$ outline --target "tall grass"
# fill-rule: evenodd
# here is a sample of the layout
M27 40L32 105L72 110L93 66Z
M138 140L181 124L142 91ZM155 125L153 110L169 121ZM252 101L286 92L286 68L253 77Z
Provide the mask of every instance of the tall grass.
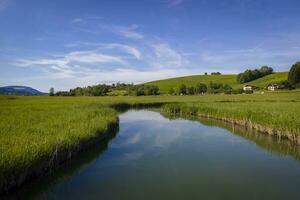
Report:
M290 91L285 93L274 93L250 95L240 95L234 96L230 99L227 97L219 95L211 96L210 101L206 97L204 101L188 102L182 102L165 105L162 109L165 112L172 114L177 114L200 115L222 119L226 119L239 120L254 126L259 125L271 131L283 134L292 134L300 136L300 93L298 92L291 93Z
M30 103L30 101L26 104L17 104L12 103L5 106L7 107L1 107L0 118L1 116L0 127L0 182L11 179L15 176L25 175L30 172L31 168L40 162L49 161L50 166L56 152L72 152L80 147L80 145L106 132L113 124L117 124L117 113L114 109L100 106L96 104L78 105L67 105L54 103L45 105L42 101L41 104ZM4 182L1 184L9 184Z

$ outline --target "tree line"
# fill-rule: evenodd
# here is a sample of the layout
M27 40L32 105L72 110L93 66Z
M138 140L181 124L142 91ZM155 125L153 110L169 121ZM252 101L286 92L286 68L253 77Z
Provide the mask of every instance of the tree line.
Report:
M230 85L226 84L218 83L214 82L210 82L208 85L203 83L199 83L195 86L187 86L184 84L179 85L179 87L175 88L170 88L168 92L169 95L195 95L208 93L211 94L223 93L228 94L239 94L243 92L243 90L241 89L233 89Z
M144 96L149 95L158 95L159 93L159 89L157 86L151 85L138 85L122 83L119 83L110 85L106 84L100 84L92 86L83 87L79 87L72 89L68 91L59 91L55 93L53 88L50 89L49 95L52 96L105 96L109 95L113 96L120 95Z

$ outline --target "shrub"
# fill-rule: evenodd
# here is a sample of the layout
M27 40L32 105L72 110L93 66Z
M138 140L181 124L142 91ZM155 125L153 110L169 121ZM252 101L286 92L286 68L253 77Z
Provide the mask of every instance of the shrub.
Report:
M231 94L232 92L232 87L229 85L227 84L222 87L224 88L222 88L225 94Z
M181 84L178 89L178 94L181 95L182 94L183 95L187 94L187 89L186 85L182 84Z
M201 83L197 84L197 85L195 89L197 94L200 94L208 92L207 91L207 85L202 83Z
M175 94L175 92L174 88L170 88L168 92L168 94L173 95Z
M196 94L195 93L195 89L192 85L191 87L188 87L187 90L187 94L192 95Z
M280 89L288 89L291 90L296 88L288 81L284 81L280 83Z
M242 88L238 89L232 90L232 94L242 94L243 93L243 89Z

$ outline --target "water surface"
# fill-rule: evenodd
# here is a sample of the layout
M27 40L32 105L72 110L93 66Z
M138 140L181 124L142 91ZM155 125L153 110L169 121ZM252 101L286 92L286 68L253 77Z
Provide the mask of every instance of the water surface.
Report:
M156 112L141 110L132 110L120 115L120 130L114 139L102 148L83 154L80 159L70 164L53 176L33 183L23 188L13 197L20 197L30 199L118 199L126 200L143 199L260 199L300 199L300 177L299 146L292 145L286 141L278 141L273 138L219 122L208 120L195 121L180 119L168 119Z

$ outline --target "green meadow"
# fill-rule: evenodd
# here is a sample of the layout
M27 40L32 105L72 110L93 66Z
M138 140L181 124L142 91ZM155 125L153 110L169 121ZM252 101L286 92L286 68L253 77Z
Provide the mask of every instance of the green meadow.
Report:
M179 77L167 79L150 82L149 82L145 84L151 85L155 85L159 87L160 91L160 92L164 93L168 92L170 88L176 88L180 86L178 85L184 84L189 87L194 86L195 86L200 83L203 83L207 85L211 82L218 83L227 84L231 86L235 89L240 88L242 88L244 84L237 82L237 75L195 75L191 76ZM277 72L255 80L247 83L248 84L263 88L264 88L269 84L279 83L283 81L287 80L288 74L288 72Z
M131 96L101 97L36 97L2 96L0 98L0 178L2 186L8 181L12 179L28 172L41 162L49 162L50 166L57 152L72 152L80 149L81 145L100 136L110 130L112 126L117 126L119 113L130 108L138 108L160 106L158 111L170 114L204 115L223 119L225 118L230 119L245 120L250 123L260 125L273 130L279 130L283 133L295 134L298 138L300 134L300 90L292 91L266 92L263 94L251 94L229 95L220 94L212 95L184 96L151 96L135 97Z

